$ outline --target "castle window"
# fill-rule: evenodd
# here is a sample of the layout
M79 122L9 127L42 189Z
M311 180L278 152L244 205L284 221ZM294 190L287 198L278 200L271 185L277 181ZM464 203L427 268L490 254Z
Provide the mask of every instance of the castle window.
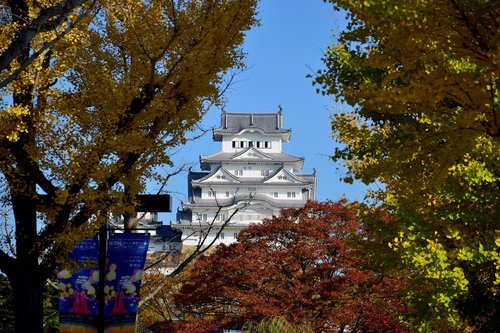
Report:
M267 141L265 141L264 144L264 148L271 148L271 142Z
M287 197L290 198L295 198L296 196L296 192L287 192Z
M229 197L230 196L230 192L228 191L226 191L225 194L226 197Z
M210 190L208 192L208 196L210 197L214 196L212 197L216 197L216 191Z
M278 196L278 192L271 192L271 196L275 197L276 199Z
M261 176L269 176L269 170L261 170Z
M237 141L232 141L232 146L233 148L237 148Z

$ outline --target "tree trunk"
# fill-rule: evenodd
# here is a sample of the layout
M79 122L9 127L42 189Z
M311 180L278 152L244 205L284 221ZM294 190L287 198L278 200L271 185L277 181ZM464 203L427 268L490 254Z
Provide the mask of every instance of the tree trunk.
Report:
M39 262L39 253L36 249L37 235L37 229L36 206L34 199L36 192L36 187L34 181L29 176L18 173L13 173L18 177L11 178L9 182L11 193L11 199L14 216L16 224L15 234L16 238L16 258L12 270L8 273L8 277L13 289L15 316L15 330L19 333L43 333L43 304L44 284L47 276L42 269Z
M15 317L15 332L20 333L43 333L43 303L44 281L38 273L38 264L21 264L17 263L14 276L9 277L13 290Z

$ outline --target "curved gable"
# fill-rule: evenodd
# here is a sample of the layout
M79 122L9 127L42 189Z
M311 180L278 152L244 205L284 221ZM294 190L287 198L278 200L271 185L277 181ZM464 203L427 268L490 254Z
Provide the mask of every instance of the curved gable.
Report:
M244 159L247 160L251 159L262 160L273 160L273 158L254 147L250 147L234 155L231 159L234 160Z
M305 182L294 175L283 167L281 167L274 173L266 178L261 182L264 184L269 184L273 183L280 184L299 184L308 185L309 183L310 182Z
M240 183L240 182L237 177L236 177L223 167L219 166L218 168L213 171L213 172L206 176L193 182L193 184L201 185L202 184L222 183L220 184L228 183L226 184L233 183Z

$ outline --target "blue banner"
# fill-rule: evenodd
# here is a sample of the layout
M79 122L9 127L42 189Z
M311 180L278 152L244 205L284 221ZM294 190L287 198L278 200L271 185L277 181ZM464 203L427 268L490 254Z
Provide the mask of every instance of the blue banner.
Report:
M105 333L112 333L117 332L126 333L131 333L135 332L135 320L139 302L139 291L143 273L149 241L149 234L125 233L111 235L108 242L105 277L104 297L105 303L104 313L105 321Z
M57 276L58 278L59 300L60 324L60 332L65 333L75 332L88 333L92 333L97 332L96 324L97 324L98 307L96 293L99 278L98 263L98 246L97 237L86 239L75 246L73 251L68 255L75 267L58 270Z

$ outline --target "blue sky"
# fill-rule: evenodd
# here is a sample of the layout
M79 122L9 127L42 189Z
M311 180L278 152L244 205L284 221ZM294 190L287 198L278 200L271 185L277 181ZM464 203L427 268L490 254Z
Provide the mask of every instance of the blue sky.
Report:
M336 109L332 98L316 94L310 79L305 76L322 67L321 57L332 39L332 35L342 30L345 25L344 16L334 12L331 6L320 0L261 0L259 7L260 26L254 28L248 33L244 47L247 57L246 61L247 69L237 77L226 95L227 103L225 110L229 112L276 112L280 104L283 108L284 126L292 129L291 141L283 145L284 152L305 158L303 173L309 173L316 168L318 185L317 200L337 200L344 196L350 200L363 200L366 188L359 184L350 185L340 182L343 172L329 158L336 146L331 136L330 116ZM198 162L199 156L215 153L221 149L219 142L213 142L211 132L197 141L189 143L175 155L174 162ZM181 201L186 199L187 189L186 173L173 178L168 185L168 189L173 195L172 207L175 212ZM212 109L206 116L201 124L206 127L220 126L220 109ZM161 218L167 223L175 218L173 214L167 214ZM192 170L199 170L199 164L196 163Z

